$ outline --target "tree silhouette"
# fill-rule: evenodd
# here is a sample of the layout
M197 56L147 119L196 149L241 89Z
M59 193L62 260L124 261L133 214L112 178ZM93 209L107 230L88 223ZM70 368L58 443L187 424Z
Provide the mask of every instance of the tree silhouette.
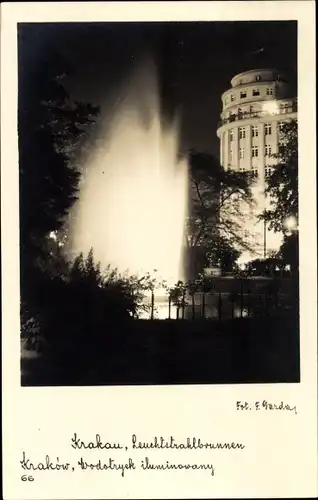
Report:
M299 264L299 242L298 231L296 231L291 234L284 236L283 242L279 250L278 255L282 260L287 265L291 266L292 272L297 272Z
M63 81L70 70L67 62L59 54L47 52L44 59L34 60L24 48L23 39L19 37L19 79L18 112L19 178L20 200L20 253L21 259L20 274L22 307L27 308L30 314L37 314L39 310L40 291L47 285L50 278L60 277L68 270L57 235L63 224L70 208L77 198L77 191L80 174L78 166L74 160L77 151L81 146L90 125L98 113L98 109L88 104L72 102L63 85Z
M261 218L267 221L269 229L280 232L287 233L286 221L291 217L298 221L298 128L297 121L294 120L283 124L280 134L279 151L273 156L277 161L273 168L272 172L267 181L266 193L269 197L270 201L270 208L261 215Z
M277 162L273 167L272 172L267 181L266 193L269 197L270 203L270 208L259 217L268 223L268 227L275 232L283 232L283 242L277 256L282 259L287 264L291 266L294 271L298 269L299 256L298 254L299 250L298 225L298 125L296 119L283 124L280 133L279 150L277 154L273 155ZM287 223L290 219L294 221L294 228L290 229Z
M21 243L23 251L45 237L51 231L55 231L60 228L69 209L76 199L79 172L74 162L74 154L88 126L93 120L99 110L89 104L72 102L64 88L62 82L68 70L67 63L58 54L54 54L42 64L26 66L22 60L19 67L19 110L18 115L20 191L20 209Z
M248 207L252 202L249 179L247 175L230 170L224 170L216 159L210 155L193 151L190 155L190 210L186 230L186 243L194 261L200 262L199 267L219 264L227 269L231 267L239 256L242 249L246 247L246 242L242 235L241 229L244 216L233 202L241 199Z

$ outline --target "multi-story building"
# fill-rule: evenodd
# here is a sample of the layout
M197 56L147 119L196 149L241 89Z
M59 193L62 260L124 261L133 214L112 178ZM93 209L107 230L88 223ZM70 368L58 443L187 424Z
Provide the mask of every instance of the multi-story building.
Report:
M246 248L241 257L242 262L257 258L267 257L273 250L277 250L281 243L282 236L269 230L263 222L258 220L258 216L268 205L268 200L264 193L267 178L277 160L271 156L278 152L280 130L283 123L292 119L297 119L297 99L292 96L292 88L283 74L274 69L256 69L241 73L233 77L231 81L231 87L222 94L222 107L221 120L217 130L217 134L220 140L220 155L221 163L225 169L231 169L242 172L249 172L254 179L252 190L254 206L250 207L238 200L239 206L234 210L234 214L244 213L242 219L237 220Z

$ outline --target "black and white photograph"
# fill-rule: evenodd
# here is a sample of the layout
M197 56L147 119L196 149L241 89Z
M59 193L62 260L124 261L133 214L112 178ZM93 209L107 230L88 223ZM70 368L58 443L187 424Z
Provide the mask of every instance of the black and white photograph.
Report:
M316 498L317 492L317 301L315 9L313 0L236 1L126 2L6 2L1 5L1 193L3 489L6 500L114 498Z
M207 22L92 22L18 23L18 133L20 208L21 386L130 385L293 383L300 382L299 292L298 219L297 30L297 21L215 21Z

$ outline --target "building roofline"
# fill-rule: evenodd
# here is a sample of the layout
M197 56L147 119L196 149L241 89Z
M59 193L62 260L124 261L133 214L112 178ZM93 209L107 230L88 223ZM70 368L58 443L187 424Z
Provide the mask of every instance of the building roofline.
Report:
M233 87L233 81L238 79L240 77L244 77L242 76L247 75L253 73L257 73L268 72L268 71L279 74L284 74L284 72L283 71L279 71L276 67L270 67L266 68L257 68L245 71L237 74L233 76L230 82Z
M244 71L237 74L232 77L232 79L238 77L238 76L242 76L245 74L256 72L269 71L275 71L279 72L277 68L275 67L268 67L266 68L257 68L249 70Z

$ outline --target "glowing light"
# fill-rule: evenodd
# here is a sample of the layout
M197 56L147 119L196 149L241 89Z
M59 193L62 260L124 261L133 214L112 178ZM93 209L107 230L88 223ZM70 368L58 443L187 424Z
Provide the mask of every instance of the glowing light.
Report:
M111 125L111 132L106 132L84 166L85 176L81 185L70 234L72 234L72 251L87 254L92 246L96 260L100 262L102 267L110 266L122 272L127 270L132 274L142 274L156 269L158 278L174 283L183 278L183 253L184 223L187 207L187 188L188 168L186 159L178 159L178 122L164 126L160 114L159 95L155 71L151 63L147 63L136 72L121 94L121 100L111 119L107 117L107 126Z
M51 231L49 234L49 238L55 241L57 240L57 235L55 231Z
M279 108L276 101L274 100L270 100L272 101L267 101L263 103L262 108L263 111L270 114L276 114L279 112Z
M285 219L284 225L287 230L292 231L297 229L297 221L296 217L292 216L289 216L289 217Z

